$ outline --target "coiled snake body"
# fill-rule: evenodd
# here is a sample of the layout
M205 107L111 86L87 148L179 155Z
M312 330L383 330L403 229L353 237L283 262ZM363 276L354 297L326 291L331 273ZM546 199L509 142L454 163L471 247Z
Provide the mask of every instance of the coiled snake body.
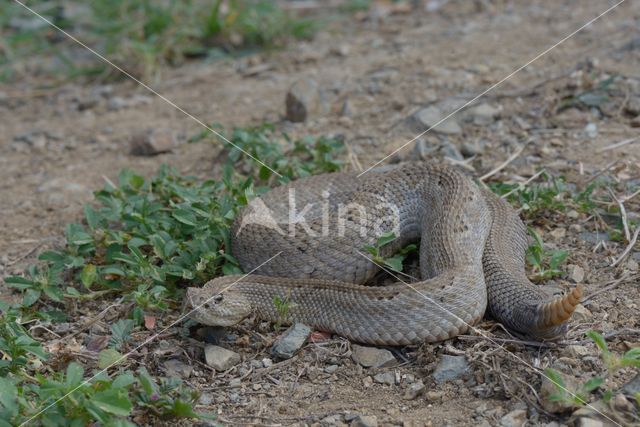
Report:
M488 310L492 316L509 328L537 339L556 338L564 332L567 321L581 297L582 287L578 286L565 296L552 299L526 278L524 267L527 239L525 226L510 205L490 192L479 188L473 181L450 167L411 162L386 172L370 173L361 177L340 173L308 177L271 190L245 207L236 218L232 229L231 250L245 272L256 271L247 276L228 276L214 279L201 288L189 288L185 301L186 309L193 309L191 317L204 324L228 326L237 323L252 312L267 320L299 321L320 330L333 332L358 342L391 345L441 341L465 332ZM381 256L388 256L412 241L421 240L419 256L421 280L408 285L402 281L386 286L364 285L380 270L363 249L367 246L374 246L381 233L392 230L398 238L381 249ZM287 302L288 310L277 309L276 298Z

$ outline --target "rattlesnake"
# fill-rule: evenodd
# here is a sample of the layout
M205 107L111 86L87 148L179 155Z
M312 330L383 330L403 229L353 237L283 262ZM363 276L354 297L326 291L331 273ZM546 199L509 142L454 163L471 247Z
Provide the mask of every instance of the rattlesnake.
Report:
M445 340L465 332L487 312L510 329L537 339L553 339L565 333L567 321L582 296L582 286L578 285L566 295L551 299L525 276L526 227L509 204L451 167L421 163L408 163L384 172L369 173L361 178L351 174L337 173L307 177L273 189L243 208L235 219L231 232L231 252L248 276L227 276L214 279L201 288L188 288L184 305L192 318L203 324L226 326L237 323L251 313L270 321L298 321L320 330L333 332L358 342L391 345L401 345ZM363 248L376 245L381 232L395 231L396 239L380 248L380 258L388 257L412 241L421 240L419 255L421 280L407 285L405 278L388 286L365 286L380 269Z

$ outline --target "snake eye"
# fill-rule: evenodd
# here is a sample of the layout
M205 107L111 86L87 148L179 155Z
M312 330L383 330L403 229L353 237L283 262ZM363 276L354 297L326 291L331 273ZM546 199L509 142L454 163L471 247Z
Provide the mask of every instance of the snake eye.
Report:
M223 295L221 294L219 294L213 297L213 301L217 303L221 302L223 299Z

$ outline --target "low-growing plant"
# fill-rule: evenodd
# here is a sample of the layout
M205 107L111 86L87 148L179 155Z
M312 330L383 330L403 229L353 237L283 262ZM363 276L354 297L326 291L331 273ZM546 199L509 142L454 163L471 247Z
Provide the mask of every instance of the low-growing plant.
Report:
M383 248L398 238L393 232L386 232L379 237L375 245L368 245L364 247L365 251L372 255L373 262L379 265L385 266L396 272L403 272L403 263L406 257L417 250L417 245L413 244L408 245L395 252L392 256L387 257Z
M561 374L552 368L548 368L544 371L556 388L556 392L550 396L550 400L564 402L573 405L582 406L588 403L590 394L602 387L606 380L601 376L595 376L588 379L579 386L577 390L568 390L567 385L564 381ZM600 356L603 361L607 378L611 380L614 374L621 369L627 367L634 367L640 369L640 347L630 349L622 355L618 355L610 351L604 337L598 332L591 330L585 334L592 339L600 351ZM613 390L605 389L602 393L603 400L608 401L613 395ZM640 392L635 397L640 406Z
M560 265L567 259L569 252L565 250L551 250L546 248L540 235L535 230L531 229L528 231L534 240L533 244L528 248L526 255L526 261L532 268L532 280L537 281L542 281L561 276L566 272L560 269Z
M273 301L276 310L277 316L277 320L274 325L274 330L279 331L283 323L287 321L291 309L296 307L296 303L291 300L290 294L284 297L274 296Z

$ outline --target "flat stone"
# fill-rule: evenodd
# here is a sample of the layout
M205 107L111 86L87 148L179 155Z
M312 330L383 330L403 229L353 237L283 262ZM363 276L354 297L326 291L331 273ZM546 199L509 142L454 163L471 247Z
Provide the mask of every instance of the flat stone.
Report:
M151 156L171 151L171 150L177 146L177 140L172 130L160 128L155 128L138 133L132 137L130 145L130 154L140 156Z
M442 383L460 378L470 373L471 371L470 367L464 356L459 356L443 355L440 361L436 367L432 375L434 379L437 383Z
M481 140L477 140L472 142L463 142L460 149L461 154L466 157L469 157L483 153L486 143L486 141Z
M205 345L205 359L207 364L218 371L225 371L240 363L241 359L240 355L230 350L214 345Z
M364 367L374 367L372 368L387 367L393 365L397 362L394 356L389 350L372 347L361 346L353 343L352 350L352 354L351 356L354 361Z
M392 372L386 371L388 372L382 372L377 374L373 377L374 381L381 384L394 385L395 383L395 374Z
M329 365L324 368L324 371L329 374L332 374L338 370L339 366L337 365Z
M177 377L186 378L190 377L193 370L193 367L177 359L169 359L164 363L164 367L168 375L173 377Z
M601 241L609 241L611 236L606 232L590 232L586 231L581 233L577 236L582 240L591 243L597 244Z
M621 392L631 396L635 396L635 394L640 393L640 374L637 374L633 379L628 382L621 388Z
M574 311L572 315L573 320L576 321L582 322L589 321L593 316L592 312L587 308L581 304L578 304L574 310Z
M436 106L429 106L416 112L410 119L414 127L422 128L423 131L430 128L444 118L448 114L441 112ZM453 116L452 116L432 129L433 131L445 134L458 134L462 133L462 129Z
M522 409L518 409L508 413L501 418L500 422L501 426L508 427L523 427L527 420L527 414L526 410Z
M311 115L316 114L322 110L322 95L317 82L312 79L305 78L294 83L287 92L285 102L286 112L285 116L287 120L294 122L303 122L308 119Z
M604 427L604 423L602 421L591 418L585 417L579 417L577 423L575 423L576 427Z
M494 122L500 113L500 109L485 103L483 103L476 106L470 108L464 112L464 116L466 117L476 125L483 126L489 125Z
M573 265L573 264L568 266L569 277L572 282L575 283L581 283L583 282L585 277L585 273L584 268L578 265Z
M426 388L426 387L423 382L419 380L419 381L416 382L411 384L407 389L404 396L404 399L409 400L413 400L425 392Z
M378 425L377 417L372 415L368 416L362 415L360 415L354 419L349 426L354 427L377 427Z
M289 359L304 345L311 333L311 328L301 323L296 323L288 328L275 342L271 350L272 355L281 359Z

